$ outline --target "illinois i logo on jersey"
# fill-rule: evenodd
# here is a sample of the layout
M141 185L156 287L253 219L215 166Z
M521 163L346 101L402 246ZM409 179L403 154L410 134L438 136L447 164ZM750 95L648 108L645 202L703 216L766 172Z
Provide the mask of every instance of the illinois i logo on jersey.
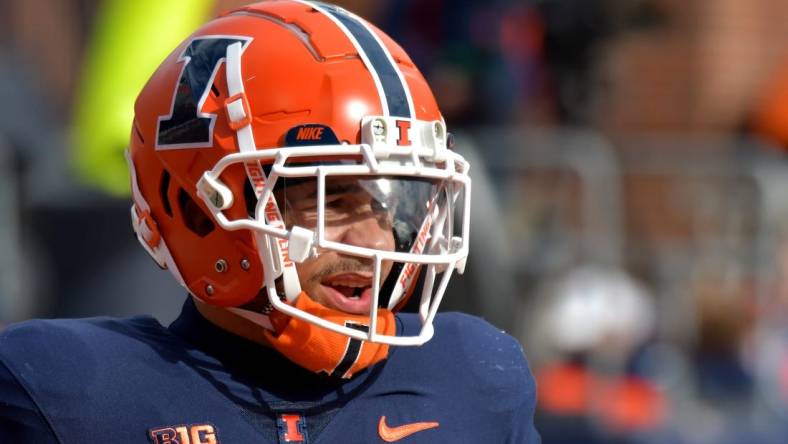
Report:
M303 416L293 413L286 413L278 415L277 422L279 441L281 443L306 444L308 441L305 419Z
M157 427L149 430L149 437L153 444L219 444L216 431L215 426L207 424L201 424Z

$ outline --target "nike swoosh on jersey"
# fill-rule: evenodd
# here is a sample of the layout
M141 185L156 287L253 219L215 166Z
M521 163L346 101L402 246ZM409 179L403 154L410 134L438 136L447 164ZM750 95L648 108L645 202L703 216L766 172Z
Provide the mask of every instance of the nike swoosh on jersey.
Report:
M439 427L439 422L419 422L407 424L395 427L389 427L386 423L386 416L381 416L378 425L378 431L381 438L387 442L395 442L400 440L415 433L433 428Z

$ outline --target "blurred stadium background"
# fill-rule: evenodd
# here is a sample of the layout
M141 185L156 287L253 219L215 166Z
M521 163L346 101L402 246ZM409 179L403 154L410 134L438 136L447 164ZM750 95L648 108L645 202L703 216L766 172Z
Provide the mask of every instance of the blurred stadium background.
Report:
M444 306L481 315L522 340L539 383L538 425L546 443L783 443L788 441L788 134L788 5L784 0L381 0L337 2L376 23L405 47L432 85L459 148L473 163L474 188L471 257L467 274L454 282ZM218 0L4 0L0 23L0 315L2 325L33 317L153 314L166 324L176 316L185 293L148 259L131 234L123 157L135 94L161 59L198 23L241 2Z

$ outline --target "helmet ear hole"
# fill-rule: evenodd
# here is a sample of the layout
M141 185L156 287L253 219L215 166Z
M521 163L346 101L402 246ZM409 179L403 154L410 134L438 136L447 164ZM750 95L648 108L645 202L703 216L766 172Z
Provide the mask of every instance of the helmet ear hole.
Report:
M167 215L171 217L173 216L171 205L168 194L169 190L170 180L171 176L167 170L163 170L160 183L160 196L162 200L163 207Z
M180 212L184 222L185 227L201 238L206 236L212 232L216 227L209 217L184 189L180 187L178 195L178 203Z
M256 207L258 200L257 196L252 186L250 181L246 180L244 183L244 188L243 193L246 206L247 213L250 218L254 219Z

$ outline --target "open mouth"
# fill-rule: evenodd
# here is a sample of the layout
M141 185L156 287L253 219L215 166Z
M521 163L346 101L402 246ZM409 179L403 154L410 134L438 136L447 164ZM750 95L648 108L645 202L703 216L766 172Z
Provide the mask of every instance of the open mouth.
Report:
M341 293L345 297L352 300L357 300L361 298L362 294L366 287L355 287L349 286L337 285L335 286L331 286L333 289Z
M352 313L359 314L368 312L372 297L372 277L366 274L352 273L343 273L341 274L329 276L321 280L321 286L327 299L327 304L333 308Z

